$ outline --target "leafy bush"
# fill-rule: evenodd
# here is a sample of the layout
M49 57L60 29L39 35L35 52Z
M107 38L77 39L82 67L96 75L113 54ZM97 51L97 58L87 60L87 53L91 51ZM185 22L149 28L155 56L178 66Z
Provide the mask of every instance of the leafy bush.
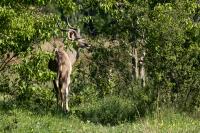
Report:
M134 120L138 117L141 117L141 115L138 109L137 108L138 105L133 101L128 99L121 98L116 96L110 96L112 97L107 97L93 103L83 105L77 112L77 115L82 119L89 122L90 121L96 123L100 123L104 125L116 125L125 122L129 122Z

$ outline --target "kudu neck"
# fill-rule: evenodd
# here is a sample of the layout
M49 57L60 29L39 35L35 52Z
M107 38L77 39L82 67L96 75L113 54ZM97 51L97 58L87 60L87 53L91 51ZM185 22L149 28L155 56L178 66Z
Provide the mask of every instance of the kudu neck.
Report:
M67 49L67 53L71 62L72 66L76 61L77 59L78 61L80 50L80 48L76 47L72 47Z

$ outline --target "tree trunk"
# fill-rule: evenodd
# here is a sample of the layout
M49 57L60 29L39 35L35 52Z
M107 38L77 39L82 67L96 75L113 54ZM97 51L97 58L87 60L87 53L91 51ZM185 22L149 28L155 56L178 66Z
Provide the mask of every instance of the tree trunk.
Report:
M145 54L146 54L144 50L143 53L140 59L140 78L142 83L142 87L145 87L146 83L145 78L145 71L144 62Z
M138 53L137 48L132 47L132 71L134 79L137 80L139 78L139 74L138 63Z

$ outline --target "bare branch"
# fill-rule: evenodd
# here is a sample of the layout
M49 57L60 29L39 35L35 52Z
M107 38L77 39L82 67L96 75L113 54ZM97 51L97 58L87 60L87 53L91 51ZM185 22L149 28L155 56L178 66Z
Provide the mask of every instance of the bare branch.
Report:
M5 60L3 64L2 62L2 65L0 67L0 71L3 71L8 63L15 57L16 57L16 54L12 54L14 55L9 59L6 61Z

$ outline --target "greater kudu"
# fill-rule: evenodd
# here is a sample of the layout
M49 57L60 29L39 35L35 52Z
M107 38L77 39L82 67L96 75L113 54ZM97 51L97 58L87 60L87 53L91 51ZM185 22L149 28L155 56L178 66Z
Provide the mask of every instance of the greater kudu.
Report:
M53 71L57 72L57 78L53 81L54 87L55 91L56 89L57 104L61 106L64 112L69 111L69 107L68 104L69 100L69 96L70 86L69 88L70 81L70 77L72 70L73 64L75 63L79 56L79 49L82 48L89 48L89 46L82 38L80 34L80 30L77 29L70 26L68 22L68 25L70 28L66 30L65 29L61 29L59 25L58 24L59 29L68 33L68 39L75 42L75 45L72 46L65 50L63 41L62 41L59 39L54 39L55 53L55 60L50 60L49 63L49 69Z

